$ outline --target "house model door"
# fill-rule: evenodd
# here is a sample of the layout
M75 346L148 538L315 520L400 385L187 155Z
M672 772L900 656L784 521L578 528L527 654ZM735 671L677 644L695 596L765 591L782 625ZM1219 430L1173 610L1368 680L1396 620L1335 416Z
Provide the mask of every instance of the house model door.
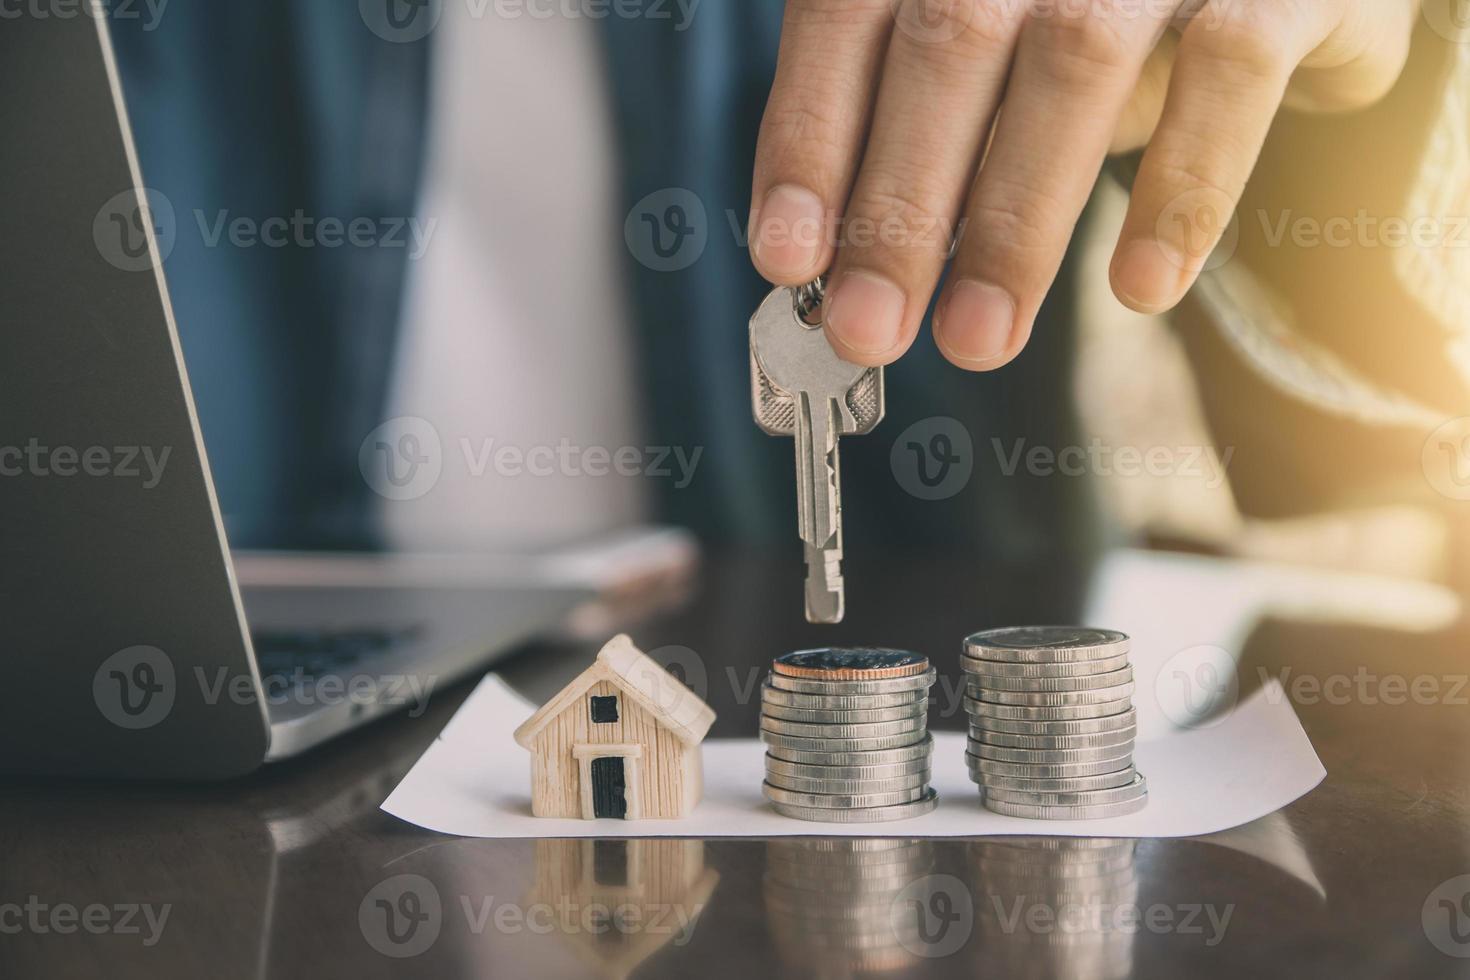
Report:
M594 816L598 818L626 819L627 813L626 778L625 759L620 756L607 756L591 759L592 791Z

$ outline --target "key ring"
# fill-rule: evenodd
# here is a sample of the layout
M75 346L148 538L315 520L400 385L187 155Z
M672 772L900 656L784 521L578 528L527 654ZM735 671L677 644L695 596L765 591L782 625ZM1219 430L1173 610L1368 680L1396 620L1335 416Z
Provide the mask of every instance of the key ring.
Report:
M826 276L824 275L796 289L794 299L794 306L798 319L809 328L815 329L822 325L820 313L825 294Z

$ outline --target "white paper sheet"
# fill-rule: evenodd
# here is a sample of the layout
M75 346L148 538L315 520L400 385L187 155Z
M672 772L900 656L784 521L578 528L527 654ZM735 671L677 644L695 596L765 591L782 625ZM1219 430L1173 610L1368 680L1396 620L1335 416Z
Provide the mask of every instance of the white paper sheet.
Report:
M506 838L846 836L961 837L1003 835L1182 837L1221 832L1270 814L1310 791L1326 774L1287 699L1273 680L1214 726L1187 730L1156 724L1141 728L1134 761L1149 780L1150 802L1142 812L1104 821L1036 821L998 815L984 809L964 763L965 736L961 733L935 733L933 780L941 804L928 815L889 824L812 823L781 817L761 797L764 747L757 739L709 740L704 744L705 798L689 817L679 821L557 820L533 818L529 805L529 755L512 740L512 732L535 708L492 674L481 683L431 747L381 806L385 811L415 825L443 833L469 837Z

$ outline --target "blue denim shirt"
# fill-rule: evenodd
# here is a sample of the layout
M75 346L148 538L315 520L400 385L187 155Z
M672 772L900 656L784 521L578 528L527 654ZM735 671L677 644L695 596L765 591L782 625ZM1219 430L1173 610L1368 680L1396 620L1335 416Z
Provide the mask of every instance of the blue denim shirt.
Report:
M237 547L371 547L373 498L358 469L358 447L382 418L403 293L407 236L372 247L236 247L213 241L221 219L303 215L388 221L414 215L423 170L431 41L418 29L446 0L255 0L239 3L174 0L157 21L118 20L114 36L146 182L173 204L178 231L165 267L228 529ZM693 482L683 489L658 481L660 517L713 537L792 542L796 524L791 444L759 433L750 417L746 322L766 290L749 263L745 240L754 140L775 67L781 0L701 0L686 20L673 0L642 0L596 8L641 12L600 20L621 159L587 164L619 167L632 226L651 237L626 255L653 444L704 450ZM969 375L943 363L926 336L888 375L889 417L874 435L843 443L849 541L1025 553L1049 549L1086 522L1086 496L1081 482L1003 474L1017 439L1058 448L1071 442L1070 298L1059 289L1020 362L992 376ZM933 440L934 426L909 427L935 417L955 418L971 444L971 476L960 491L933 500L903 468L942 465L964 448ZM684 243L703 241L696 254L673 254ZM670 202L695 202L678 213Z

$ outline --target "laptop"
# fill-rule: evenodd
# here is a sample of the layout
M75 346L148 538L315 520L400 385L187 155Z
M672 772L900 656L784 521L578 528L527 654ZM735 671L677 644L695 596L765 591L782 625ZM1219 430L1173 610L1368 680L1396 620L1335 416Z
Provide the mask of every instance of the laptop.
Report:
M0 770L158 779L225 779L289 757L388 713L422 711L428 698L527 641L565 630L606 597L637 595L686 577L695 555L687 535L671 529L632 530L616 539L529 556L231 555L213 487L104 17L15 17L0 34L0 278L0 643L10 692L0 713ZM108 219L121 221L135 234L108 239Z

